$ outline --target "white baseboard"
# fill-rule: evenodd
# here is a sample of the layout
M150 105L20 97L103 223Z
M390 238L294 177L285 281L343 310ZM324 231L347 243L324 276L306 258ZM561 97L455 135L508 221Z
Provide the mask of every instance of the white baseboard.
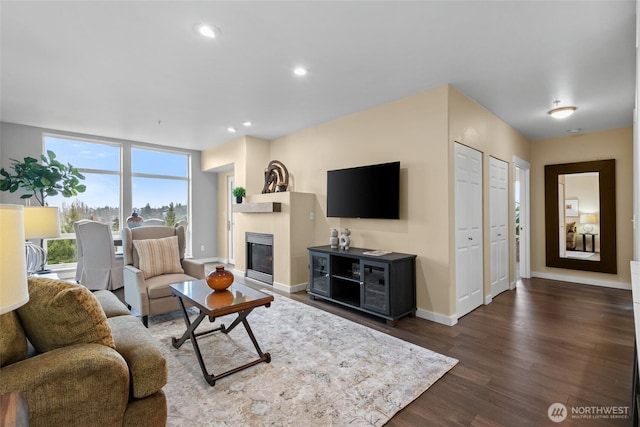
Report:
M448 326L452 326L458 323L457 316L447 316L418 308L416 312L416 317L432 321Z
M289 286L281 283L275 282L274 281L273 285L275 289L291 294L291 293L295 293L301 291L303 291L307 289L307 283L304 283L296 285Z
M490 294L484 297L484 305L487 305L491 303L493 298L491 294Z
M274 281L272 285L274 289L284 292L289 293L293 293L306 290L307 288L307 283L298 284L296 285L290 286ZM245 271L240 271L233 268L233 274L242 277L246 281L250 281L255 284L269 286L262 282L245 276Z
M631 290L631 283L618 282L602 280L580 277L560 275L540 272L536 272L532 272L532 277L536 277L544 279L563 281L580 284L605 287L618 289Z

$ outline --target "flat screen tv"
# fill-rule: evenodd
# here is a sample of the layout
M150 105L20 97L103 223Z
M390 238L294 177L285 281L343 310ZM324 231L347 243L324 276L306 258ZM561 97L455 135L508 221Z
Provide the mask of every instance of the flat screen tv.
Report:
M353 218L399 219L400 162L387 163L327 171L327 217Z

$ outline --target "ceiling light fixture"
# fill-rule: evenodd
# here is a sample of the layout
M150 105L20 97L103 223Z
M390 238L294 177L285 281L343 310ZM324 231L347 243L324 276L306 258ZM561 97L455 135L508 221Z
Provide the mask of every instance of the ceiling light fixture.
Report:
M245 127L249 127L252 126L252 122L249 121L245 121L241 124Z
M303 76L307 75L308 72L306 68L302 67L296 67L293 71L293 73L297 76Z
M229 127L228 126L227 131L231 133L235 133L238 131L233 127Z
M557 107L552 109L547 113L553 117L553 118L560 119L568 117L574 113L578 108L574 106L558 107L560 100L557 99L553 102L555 105Z
M200 24L196 26L197 33L206 38L215 39L220 33L220 31L215 27L205 24Z

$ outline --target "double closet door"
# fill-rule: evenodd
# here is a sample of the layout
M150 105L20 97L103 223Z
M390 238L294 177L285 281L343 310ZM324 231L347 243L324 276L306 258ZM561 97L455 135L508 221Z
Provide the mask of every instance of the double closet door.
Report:
M483 168L482 153L469 147L455 143L455 194L456 314L458 319L483 304L484 295L483 288ZM491 297L508 289L509 271L508 263L509 256L508 163L492 157L490 157L490 216L489 220L491 269Z

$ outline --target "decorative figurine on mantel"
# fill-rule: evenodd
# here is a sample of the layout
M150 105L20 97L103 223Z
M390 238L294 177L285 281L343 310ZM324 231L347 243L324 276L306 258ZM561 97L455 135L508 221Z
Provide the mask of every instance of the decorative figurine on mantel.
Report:
M341 231L340 242L340 248L344 250L348 250L349 249L350 241L349 235L351 234L350 230L346 228L345 228Z
M265 175L265 183L261 194L287 191L289 183L289 174L287 169L283 163L277 160L272 160L269 164L264 173Z
M330 239L330 247L333 249L338 248L339 241L338 237L338 233L337 229L333 229L331 230Z

